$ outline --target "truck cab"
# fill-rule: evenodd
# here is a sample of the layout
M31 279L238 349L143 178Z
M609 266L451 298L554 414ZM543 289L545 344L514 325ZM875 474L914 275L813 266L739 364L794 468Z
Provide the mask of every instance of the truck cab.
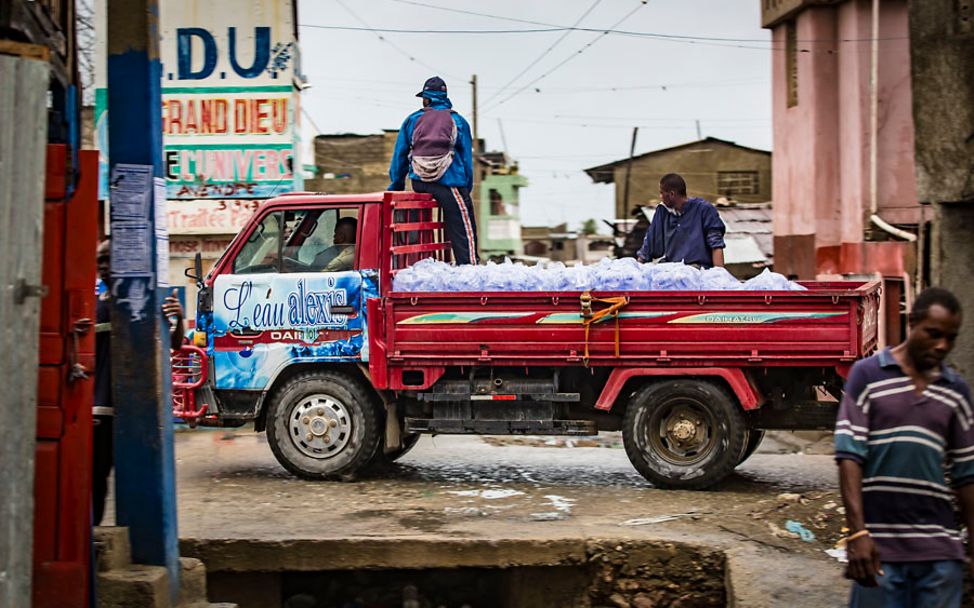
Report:
M395 450L384 451L377 440L383 415L380 394L371 388L368 378L369 349L366 302L379 296L383 201L421 199L424 209L410 211L418 218L432 218L434 204L427 196L408 193L381 193L334 197L298 192L264 203L204 279L199 277L198 309L192 347L173 363L178 372L176 398L176 415L203 425L238 426L254 421L256 430L267 430L279 461L294 474L314 478L347 475L377 458L396 458L419 437L398 438ZM292 402L290 396L311 385L321 388ZM269 404L286 401L287 414ZM436 247L442 260L449 253L443 245ZM350 226L352 239L339 238Z

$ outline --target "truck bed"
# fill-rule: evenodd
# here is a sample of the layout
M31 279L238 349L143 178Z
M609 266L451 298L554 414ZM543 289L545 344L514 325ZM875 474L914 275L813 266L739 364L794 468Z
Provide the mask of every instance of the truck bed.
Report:
M591 293L593 314L616 304L618 314L588 321L587 339L580 292L544 293L527 292L437 293L389 293L368 312L373 369L463 365L524 366L546 365L635 366L845 366L874 350L877 340L876 313L879 303L879 281L849 281L841 282L803 282L809 291L785 292L760 291Z

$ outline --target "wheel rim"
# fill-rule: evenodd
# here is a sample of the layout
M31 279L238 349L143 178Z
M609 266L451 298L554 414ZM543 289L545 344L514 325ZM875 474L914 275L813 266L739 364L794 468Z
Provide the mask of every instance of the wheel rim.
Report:
M291 409L288 419L289 435L293 444L302 454L315 459L326 459L336 456L346 447L352 435L353 425L351 416L346 406L333 397L325 394L315 394L303 398Z
M671 464L685 466L697 464L707 459L715 449L717 444L715 432L716 421L709 409L701 402L686 398L669 400L653 410L645 427L645 442L652 451Z

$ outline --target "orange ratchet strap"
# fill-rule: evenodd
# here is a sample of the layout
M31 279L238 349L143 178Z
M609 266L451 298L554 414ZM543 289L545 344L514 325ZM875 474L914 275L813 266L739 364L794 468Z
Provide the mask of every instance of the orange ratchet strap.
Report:
M587 365L589 358L589 335L591 325L602 322L607 317L612 316L615 321L614 349L616 358L620 356L620 341L619 312L629 301L628 296L619 296L607 298L596 298L591 296L590 292L586 291L580 295L581 314L584 328L584 354L583 361ZM610 304L607 308L592 312L592 302Z

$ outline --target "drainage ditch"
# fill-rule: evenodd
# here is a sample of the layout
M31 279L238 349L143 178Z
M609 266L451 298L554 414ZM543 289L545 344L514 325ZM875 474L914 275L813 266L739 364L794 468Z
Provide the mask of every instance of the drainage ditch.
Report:
M231 565L207 562L209 599L214 602L235 602L242 608L537 608L560 607L597 608L692 608L726 606L724 553L702 547L666 542L616 542L588 541L583 550L559 563L531 565L530 549L517 557L518 565L495 564L481 567L433 568L402 567L402 563L387 563L380 560L373 566L339 570L315 569L305 561L301 570L273 570L273 561L264 561L265 570L220 569Z

